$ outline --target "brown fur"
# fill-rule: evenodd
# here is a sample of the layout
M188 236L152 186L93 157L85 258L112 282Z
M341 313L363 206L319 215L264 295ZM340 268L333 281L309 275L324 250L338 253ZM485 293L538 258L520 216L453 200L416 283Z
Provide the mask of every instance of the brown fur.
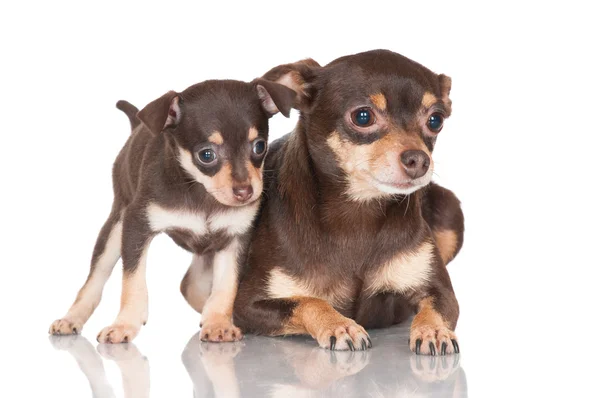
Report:
M219 275L212 283L213 292L204 306L194 299L194 308L205 307L207 333L211 340L219 341L241 337L231 323L231 314L237 287L238 267L246 255L251 224L258 209L258 199L262 191L262 169L265 153L254 153L247 133L254 128L255 139L268 140L268 119L279 111L288 115L296 93L279 84L258 79L250 83L230 80L204 82L190 87L180 93L170 91L150 103L140 111L128 102L120 101L117 106L126 113L134 130L115 160L113 170L114 201L112 211L100 233L93 253L89 276L76 301L65 316L51 325L49 332L53 334L79 333L99 302L103 287L120 255L123 261L123 275L121 309L114 323L101 331L97 339L102 342L115 343L132 341L148 317L145 257L152 239L161 232L166 232L177 244L199 256L213 255L220 268ZM234 189L247 188L243 184L256 186L251 195L235 200ZM202 162L198 155L208 148L217 154L213 163ZM182 292L187 293L191 272L182 284ZM196 225L186 224L186 217L196 217ZM226 322L215 314L228 318L229 327L222 327ZM120 235L113 240L114 230ZM241 227L235 223L244 221ZM216 324L209 325L213 318Z
M297 94L295 106L302 114L294 132L271 144L265 167L265 193L250 247L247 267L243 270L234 313L235 321L246 331L271 335L286 333L310 333L323 347L326 339L315 331L317 326L336 324L341 317L351 319L364 327L383 327L401 322L415 313L420 314L415 325L411 346L414 350L422 328L426 326L444 333L455 328L459 310L442 253L453 258L462 246L463 219L460 203L451 192L424 179L415 182L405 175L399 158L408 149L419 150L430 159L438 134L427 130L426 122L430 112L439 112L449 118L449 80L402 56L388 51L377 50L340 58L323 67L311 60L272 68L263 78L289 85ZM364 128L353 125L349 113L363 106L371 107L376 117L375 123ZM438 248L432 230L453 230L457 242L454 251ZM398 192L414 187L407 195L381 191L372 179L373 174L398 182ZM423 111L423 95L432 93L436 100L427 111ZM371 98L372 93L381 93L387 101L385 113L377 106L378 98ZM325 327L330 339L337 336Z

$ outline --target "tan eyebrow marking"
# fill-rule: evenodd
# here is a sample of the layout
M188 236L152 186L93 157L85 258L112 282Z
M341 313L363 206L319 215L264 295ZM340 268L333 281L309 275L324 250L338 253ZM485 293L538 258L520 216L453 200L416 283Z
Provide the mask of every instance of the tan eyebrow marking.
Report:
M387 101L385 97L382 93L378 93L370 96L370 98L372 102L378 109L383 111L386 110L387 105Z
M208 137L208 141L214 144L218 145L222 145L224 141L223 138L223 137L219 131L215 131Z
M422 99L422 106L426 108L428 108L435 104L438 100L437 100L436 96L429 92L425 92Z
M251 127L248 132L248 140L251 141L255 140L258 136L258 131L255 127Z

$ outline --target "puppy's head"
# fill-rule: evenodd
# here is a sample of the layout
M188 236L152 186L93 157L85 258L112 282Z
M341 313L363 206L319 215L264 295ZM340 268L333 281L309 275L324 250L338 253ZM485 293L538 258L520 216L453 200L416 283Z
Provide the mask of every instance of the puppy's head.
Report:
M207 81L190 87L180 93L171 91L149 104L136 115L153 134L168 134L168 140L182 167L189 176L205 187L206 191L222 204L229 206L242 206L253 202L260 197L263 188L262 177L262 165L267 152L268 130L268 119L279 111L288 118L295 94L292 90L282 85L264 80L258 79L250 83L229 80L221 81Z
M295 107L301 111L310 150L314 163L324 174L342 178L346 185L346 191L351 200L364 201L399 194L407 195L428 184L433 174L432 152L438 135L451 112L451 103L449 96L451 81L449 77L435 74L421 65L392 51L376 50L340 58L323 67L311 59L276 67L265 74L264 78L288 86L296 92Z

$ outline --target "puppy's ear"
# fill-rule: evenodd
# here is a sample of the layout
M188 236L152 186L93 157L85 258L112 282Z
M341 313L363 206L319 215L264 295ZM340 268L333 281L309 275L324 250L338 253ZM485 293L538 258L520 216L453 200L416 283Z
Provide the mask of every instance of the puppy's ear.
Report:
M293 107L300 110L306 109L314 95L311 85L321 67L317 62L310 58L293 63L281 65L273 68L264 75L263 79L281 84L293 90L296 94L296 96Z
M296 92L286 86L263 79L256 79L256 89L263 108L271 116L279 112L280 112L286 117L290 117L290 111L294 104L296 96Z
M174 126L180 121L181 115L181 110L179 104L180 100L178 94L174 91L170 91L159 98L153 101L136 114L138 118L153 134L157 135L161 133L164 128Z

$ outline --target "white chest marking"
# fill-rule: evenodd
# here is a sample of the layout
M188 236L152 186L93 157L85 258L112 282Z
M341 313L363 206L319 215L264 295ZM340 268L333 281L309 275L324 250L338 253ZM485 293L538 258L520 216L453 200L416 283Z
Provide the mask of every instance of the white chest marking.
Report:
M208 233L206 216L202 213L194 213L186 211L166 209L156 204L150 204L147 209L147 215L151 229L155 232L161 232L170 229L175 228L188 230L198 235L203 235Z
M237 208L233 208L207 216L201 212L193 212L182 210L178 210L166 209L157 204L150 204L147 209L147 215L151 229L155 232L160 232L174 228L187 230L199 235L204 235L208 233L223 230L232 235L242 234L248 230L256 214L259 205L258 201L247 206Z
M428 281L431 275L431 262L433 258L433 253L434 247L430 242L426 242L413 252L399 254L393 258L381 267L372 275L368 284L368 291L372 294L383 291L389 291L403 293L418 288Z
M208 221L208 227L210 231L225 230L230 234L234 235L238 234L242 234L247 231L253 221L258 209L259 203L257 201L249 205L241 207L235 207L223 212L215 213L209 216Z

